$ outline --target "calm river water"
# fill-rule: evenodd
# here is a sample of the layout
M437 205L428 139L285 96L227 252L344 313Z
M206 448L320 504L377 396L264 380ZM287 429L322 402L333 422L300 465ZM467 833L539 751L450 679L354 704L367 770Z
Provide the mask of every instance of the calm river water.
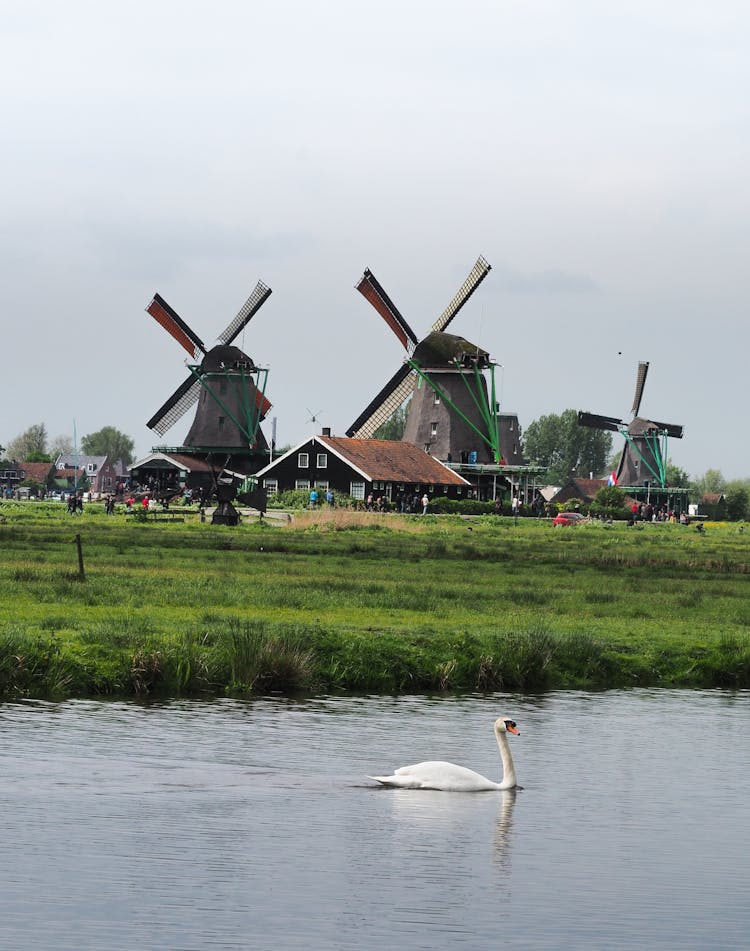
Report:
M346 698L293 702L184 702L153 706L105 702L25 703L0 705L0 804L3 832L0 871L0 949L62 951L261 949L477 948L544 949L746 949L750 942L750 693L632 691L445 699ZM447 758L499 779L500 763L491 723L498 714L515 718L522 736L510 738L521 791L462 794L384 789L365 778L425 758Z

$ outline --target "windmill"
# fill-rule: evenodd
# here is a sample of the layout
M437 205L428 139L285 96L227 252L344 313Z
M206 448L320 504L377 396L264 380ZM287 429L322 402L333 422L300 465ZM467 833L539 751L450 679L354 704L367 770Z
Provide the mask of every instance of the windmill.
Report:
M642 418L639 414L649 363L641 361L638 365L634 398L629 422L616 417L604 416L582 411L578 413L578 424L592 428L620 432L626 440L616 474L618 484L626 486L639 486L647 484L664 488L666 484L667 438L682 438L684 428L680 425L660 422Z
M241 309L218 338L218 344L209 349L157 292L145 310L187 351L192 361L187 363L189 375L147 423L150 428L162 436L191 408L197 403L196 413L183 448L195 454L225 453L229 457L266 456L268 447L259 425L272 405L264 395L268 371L257 367L248 355L232 343L273 292L260 280Z
M456 294L432 326L426 337L420 340L370 270L366 269L356 287L386 322L406 351L405 361L347 430L349 437L368 438L411 396L403 440L423 447L441 460L498 462L500 456L495 408L494 377L490 401L483 371L494 366L488 353L461 337L446 333L446 329L490 271L491 267L481 255Z

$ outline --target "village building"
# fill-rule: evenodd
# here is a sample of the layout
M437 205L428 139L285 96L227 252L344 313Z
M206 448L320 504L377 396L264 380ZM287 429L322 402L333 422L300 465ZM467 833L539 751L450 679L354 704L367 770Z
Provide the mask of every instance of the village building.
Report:
M418 447L406 442L331 436L328 428L319 436L313 436L291 449L255 474L268 496L287 490L317 490L322 500L328 490L363 502L371 495L395 504L403 497L427 494L430 499L438 497L461 499L470 497L471 485L465 478Z
M571 502L583 503L588 506L594 501L598 492L608 484L607 479L582 478L572 478L552 496L550 501L556 504Z
M56 473L55 480L70 481L68 473L72 474L77 467L83 474L83 480L76 476L74 483L79 486L84 480L86 490L96 494L104 495L116 493L117 486L125 477L124 468L119 460L114 464L107 456L90 455L79 453L64 453L59 455L55 462ZM73 488L72 484L68 487Z
M142 494L148 494L158 498L172 497L190 490L198 497L210 493L221 470L207 460L195 455L154 451L145 457L137 461L128 469L132 490Z

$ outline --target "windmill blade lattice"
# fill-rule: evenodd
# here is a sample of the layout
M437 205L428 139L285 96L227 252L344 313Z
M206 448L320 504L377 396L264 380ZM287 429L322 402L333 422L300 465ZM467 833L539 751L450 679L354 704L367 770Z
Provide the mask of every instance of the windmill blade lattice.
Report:
M260 308L273 291L262 282L258 281L257 285L234 319L217 338L221 343L227 345L232 343Z
M480 255L471 271L452 300L431 327L431 332L439 332L444 331L468 300L490 271L492 266Z
M182 384L147 423L147 427L162 436L196 403L200 395L201 389L200 382L191 375Z
M387 421L409 396L413 393L416 383L416 375L408 364L404 364L388 382L349 428L347 432L347 436L359 438L371 438L380 426Z

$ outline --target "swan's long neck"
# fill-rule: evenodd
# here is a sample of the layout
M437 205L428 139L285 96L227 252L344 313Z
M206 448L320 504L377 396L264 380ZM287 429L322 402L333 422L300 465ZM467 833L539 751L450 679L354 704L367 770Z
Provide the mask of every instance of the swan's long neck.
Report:
M511 752L505 732L496 730L496 736L503 767L503 776L499 787L505 789L513 788L517 785L515 769Z

